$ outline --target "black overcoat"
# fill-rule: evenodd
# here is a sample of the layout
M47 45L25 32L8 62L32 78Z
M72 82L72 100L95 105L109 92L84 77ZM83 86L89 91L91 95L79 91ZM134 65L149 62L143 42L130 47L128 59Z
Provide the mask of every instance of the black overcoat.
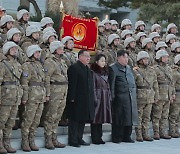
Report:
M80 121L87 122L91 122L94 118L94 104L93 85L93 81L92 72L89 67L84 65L82 62L78 61L76 63L70 66L67 73L68 73L68 84L67 103L67 110L68 118L71 120L77 121L82 122ZM71 101L74 100L74 102Z
M134 78L133 73L131 69L128 65L125 67L121 65L118 62L110 66L109 73L109 77L110 87L112 95L112 100L113 98L112 105L112 113L113 123L118 124L116 125L126 126L137 125L138 123L137 103L136 96L136 87Z

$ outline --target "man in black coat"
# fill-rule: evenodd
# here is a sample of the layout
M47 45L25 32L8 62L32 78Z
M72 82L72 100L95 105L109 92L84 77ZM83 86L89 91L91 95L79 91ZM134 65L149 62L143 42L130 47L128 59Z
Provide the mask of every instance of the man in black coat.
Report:
M121 50L117 52L117 59L118 61L110 66L109 79L112 96L113 101L112 102L112 142L117 143L124 142L128 142L132 143L134 142L131 138L132 129L132 125L137 125L138 119L137 112L136 91L136 87L134 78L133 73L131 69L128 65L128 54L123 50Z
M86 122L90 122L93 120L94 116L94 102L92 73L88 66L90 60L90 56L88 51L84 50L80 50L78 54L78 58L79 60L74 64L69 67L68 72L68 84L67 105L67 109L69 122L68 133L68 141L70 146L79 147L81 146L79 145L88 145L82 138L85 125Z

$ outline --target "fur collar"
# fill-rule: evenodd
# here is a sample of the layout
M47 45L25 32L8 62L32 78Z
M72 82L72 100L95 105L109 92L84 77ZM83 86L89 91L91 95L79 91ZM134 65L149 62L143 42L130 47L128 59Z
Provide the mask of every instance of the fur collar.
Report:
M103 68L102 68L98 65L95 63L94 62L91 66L92 71L94 71L96 73L103 75L107 75L108 73L108 68L106 66Z

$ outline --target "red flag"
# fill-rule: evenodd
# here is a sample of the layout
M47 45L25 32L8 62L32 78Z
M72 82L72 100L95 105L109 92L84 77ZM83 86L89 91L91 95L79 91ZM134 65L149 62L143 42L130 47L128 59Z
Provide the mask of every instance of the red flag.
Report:
M75 48L82 49L90 50L91 51L95 51L96 47L97 37L97 31L98 33L97 24L98 20L97 18L87 19L82 18L74 17L70 15L65 15L62 22L62 32L63 30L62 38L66 36L70 36L74 38L75 42Z

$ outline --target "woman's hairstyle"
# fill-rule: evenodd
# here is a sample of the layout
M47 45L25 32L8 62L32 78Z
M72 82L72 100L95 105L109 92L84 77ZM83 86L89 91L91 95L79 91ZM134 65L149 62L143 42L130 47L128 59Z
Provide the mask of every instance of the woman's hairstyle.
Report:
M98 54L96 55L94 63L91 65L91 68L94 72L106 75L108 74L108 66L106 65L104 66L106 67L102 68L96 63L103 57L104 57L106 61L106 56L105 55L100 53L101 54Z
M99 61L102 57L104 57L106 61L106 56L105 55L100 53L101 54L97 54L95 58L95 62Z

